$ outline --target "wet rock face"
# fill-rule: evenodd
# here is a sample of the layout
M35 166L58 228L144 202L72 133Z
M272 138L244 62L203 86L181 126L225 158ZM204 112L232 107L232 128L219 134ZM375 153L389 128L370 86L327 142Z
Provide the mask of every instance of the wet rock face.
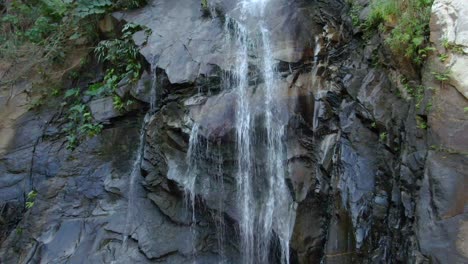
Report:
M94 115L108 122L102 134L83 143L74 151L66 150L64 135L60 133L63 120L58 109L47 107L39 112L29 112L13 117L14 109L24 106L22 94L29 89L28 84L17 84L15 100L2 100L4 93L0 94L1 133L9 136L7 141L0 139L0 198L1 204L0 263L211 263L241 263L239 244L239 214L237 200L236 112L239 108L236 91L226 85L231 79L235 55L230 49L228 22L240 19L242 15L236 1L210 0L210 10L201 9L199 0L158 0L139 10L116 14L116 18L143 25L153 30L151 35L136 33L134 38L154 72L146 71L137 85L119 84L118 94L133 97L143 103L152 103L151 84L157 84L157 106L142 130L143 113L139 111L124 113L114 112L107 99L91 102ZM272 54L277 64L279 93L274 95L275 120L284 125L286 183L296 205L296 214L290 246L290 263L393 263L466 262L466 169L466 115L462 111L466 103L461 82L454 82L441 87L432 103L436 111L429 115L398 96L398 90L392 81L392 70L372 67L369 50L378 49L381 43L374 41L366 46L352 30L344 1L271 0L264 12L268 15L265 22L271 33ZM260 125L265 120L263 105L265 83L258 71L262 61L250 53L248 99L253 119ZM200 176L195 183L194 215L186 195L189 141L193 126L198 126L196 157ZM140 133L144 133L144 148L134 191L129 193L130 182L138 147ZM264 148L265 127L258 125L252 129L257 136L252 142L252 149ZM441 16L446 14L434 8L434 35L444 31ZM38 195L31 210L24 210L26 194L32 189L37 190ZM264 170L266 157L259 156L254 163L258 170ZM279 241L272 241L271 256L280 256ZM418 128L417 117L427 121L429 130ZM450 3L441 0L434 5L444 11ZM426 71L426 86L437 87ZM130 236L124 248L123 237L127 232ZM268 263L279 263L278 257L272 257ZM256 179L257 187L266 183ZM2 120L8 115L8 124Z
M149 62L165 71L171 83L179 83L192 82L200 75L209 76L216 73L218 67L224 70L229 70L235 61L235 55L227 53L229 49L226 45L225 23L226 19L239 20L242 15L240 11L241 1L226 1L222 0L210 1L212 10L210 15L200 8L200 1L196 0L180 1L173 1L165 0L151 3L147 7L136 11L123 14L115 14L116 18L147 26L153 32L145 42L146 36L142 34L135 35L135 43L143 43L141 52ZM334 22L333 15L340 16L340 10L345 6L339 1L330 1L324 3L301 1L273 0L268 3L265 13L267 13L266 25L271 31L274 57L279 60L293 63L313 54L314 36L321 33L324 23L329 23L331 27L340 27ZM329 21L321 21L320 10L325 10L325 18ZM257 21L247 21L247 26Z

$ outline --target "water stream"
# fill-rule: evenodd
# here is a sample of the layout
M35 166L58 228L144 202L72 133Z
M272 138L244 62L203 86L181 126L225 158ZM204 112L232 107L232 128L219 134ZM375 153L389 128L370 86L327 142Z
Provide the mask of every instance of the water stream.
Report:
M131 236L131 229L132 225L131 223L132 219L133 211L135 207L135 196L136 182L141 176L141 163L144 152L146 128L152 114L147 113L144 118L142 128L141 126L140 132L138 148L136 154L135 160L133 164L131 173L129 179L129 186L127 196L128 202L127 207L126 218L124 228L122 248L123 250L127 250L127 244L129 236Z
M141 166L142 158L144 154L146 133L146 129L152 115L156 111L157 107L157 91L158 87L157 72L156 64L157 66L158 57L154 57L152 67L152 80L150 94L150 108L144 117L142 126L140 130L139 140L136 155L134 162L132 166L132 170L129 179L129 186L128 190L127 195L128 202L124 228L122 248L123 250L127 250L127 246L129 236L131 236L131 230L132 226L131 223L132 219L133 211L135 207L135 194L136 184L137 180L141 178Z
M237 7L241 14L239 20L227 17L225 22L226 46L234 59L230 70L231 74L224 87L233 91L236 95L235 148L236 166L235 170L237 209L239 215L240 251L243 264L271 263L276 256L272 256L273 242L279 243L281 264L289 264L289 244L295 219L295 204L286 183L287 171L285 142L285 125L279 117L277 98L281 93L279 83L280 79L272 53L270 32L265 22L266 10L269 0L241 0ZM194 124L191 132L187 156L186 191L192 213L192 222L195 222L195 194L201 191L196 189L200 162L207 162L200 159L199 124ZM249 84L251 72L249 66L252 62L256 64L263 83L254 87ZM255 96L261 96L259 101L264 103L263 112L258 113L252 99ZM218 169L220 178L223 177L222 161L209 166ZM220 252L223 251L223 234L218 234ZM209 156L209 151L216 151L207 147L205 156ZM222 180L217 179L217 184L222 184ZM221 201L219 207L224 206Z

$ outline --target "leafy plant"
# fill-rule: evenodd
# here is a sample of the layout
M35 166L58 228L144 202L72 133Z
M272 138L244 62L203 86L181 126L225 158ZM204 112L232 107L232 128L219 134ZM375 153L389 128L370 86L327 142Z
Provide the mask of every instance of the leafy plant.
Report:
M64 130L67 134L67 139L68 143L67 148L73 150L79 144L80 140L86 137L94 137L102 131L103 126L97 122L94 121L86 105L78 102L69 109L67 117L68 122L65 126Z
M423 130L427 129L428 126L426 121L421 117L420 116L416 116L416 120L417 126L419 129L423 129Z
M385 142L386 141L388 136L387 132L382 132L379 137L379 138L381 142Z
M125 109L126 107L130 106L135 102L132 100L125 100L120 97L121 96L115 95L113 97L113 105L116 110L121 111Z
M403 86L407 92L409 96L414 99L416 109L420 109L422 101L423 101L425 91L427 88L421 85L412 85L408 82L406 78L402 78L401 81L401 82Z
M370 13L364 25L368 35L374 30L377 30L388 35L385 41L395 55L404 56L412 60L416 65L420 65L429 52L433 50L433 48L428 47L429 25L430 12L433 0L373 0L370 4Z
M35 200L37 196L37 192L34 190L31 191L27 194L26 201L25 205L27 209L29 209L33 207L34 205Z
M115 8L118 9L132 9L140 7L145 5L146 3L147 5L147 0L119 0L115 1Z
M44 103L44 99L41 95L41 97L37 98L34 99L31 103L29 107L29 110L36 109L43 105Z
M202 8L207 9L209 7L208 2L208 0L201 0L201 4Z
M446 54L441 54L439 55L439 59L441 62L445 62L448 58L449 56Z
M360 20L359 16L362 10L363 10L363 6L360 3L352 1L353 0L349 0L347 1L350 6L350 10L349 13L354 27L360 27Z
M68 90L67 90L64 96L65 99L69 98L78 97L80 94L80 89L78 88L73 88Z
M84 18L91 15L103 14L112 6L112 2L109 0L80 0L77 2L77 6L75 10L76 15L81 18Z
M444 38L442 42L443 47L447 50L449 50L455 53L461 54L463 55L467 53L464 50L464 46L462 45L457 44L450 42L449 41L447 38Z
M442 83L448 81L450 78L450 71L446 71L444 72L432 72L433 75L436 80L442 82Z

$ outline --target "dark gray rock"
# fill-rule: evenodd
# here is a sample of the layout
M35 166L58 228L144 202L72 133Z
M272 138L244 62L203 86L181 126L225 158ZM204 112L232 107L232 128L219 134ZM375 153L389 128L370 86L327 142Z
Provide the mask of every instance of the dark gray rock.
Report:
M89 105L90 110L95 120L100 122L104 121L108 121L109 119L117 117L122 115L123 114L114 108L113 99L112 97L104 97L106 98L97 99L90 102Z
M202 10L199 0L175 1L152 1L141 9L113 14L117 19L137 23L152 29L150 37L139 31L133 36L152 72L145 71L136 85L124 80L115 92L124 99L132 97L143 103L154 104L143 129L138 112L117 113L110 97L89 102L95 120L109 123L100 135L86 140L73 151L67 150L62 127L63 118L50 106L39 112L27 112L13 126L13 137L0 158L0 263L224 263L240 263L237 193L236 111L238 106L236 91L225 84L235 78L230 71L235 61L225 29L226 22L241 21L249 26L256 22L243 19L236 1L210 0L210 10ZM344 1L272 0L266 11L265 26L269 29L273 54L281 76L276 82L280 91L274 94L275 117L285 128L284 142L287 172L285 180L297 208L290 248L291 263L395 263L466 263L466 163L466 115L462 110L467 101L449 85L440 90L433 102L434 112L418 109L410 102L398 97L395 82L396 70L371 65L372 55L384 56L380 36L375 36L366 44L353 33ZM249 58L249 81L248 96L252 117L258 125L252 128L256 136L251 148L260 151L264 146L264 84L259 71L263 62L252 51ZM199 126L196 154L197 166L193 205L188 201L186 186L190 173L187 158L191 131L195 124ZM278 230L274 230L270 263L279 263ZM33 189L39 193L32 208L25 210L26 194ZM254 163L260 176L267 158L258 154ZM416 114L428 123L428 130L417 128ZM144 133L142 153L138 152L140 133ZM259 176L254 185L257 191L263 182ZM25 85L17 91L29 91L32 87ZM315 59L316 44L320 44L321 50ZM134 161L141 154L141 165ZM366 17L367 9L360 16Z

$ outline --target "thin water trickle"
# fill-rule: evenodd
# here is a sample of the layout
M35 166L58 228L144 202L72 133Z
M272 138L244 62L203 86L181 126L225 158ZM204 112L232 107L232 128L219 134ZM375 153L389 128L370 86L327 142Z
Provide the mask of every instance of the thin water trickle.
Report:
M135 186L136 182L141 176L141 165L142 157L144 153L146 128L150 120L152 114L156 111L157 107L157 64L159 57L155 56L153 59L151 71L152 71L152 80L150 94L150 110L146 114L143 120L142 126L140 130L139 144L135 160L133 164L131 174L129 180L129 187L127 195L128 199L127 212L124 229L123 238L122 249L127 250L128 239L131 234L131 220L135 206L134 202L135 190Z
M157 67L157 63L159 59L159 57L158 56L154 56L151 68L152 80L150 94L150 112L152 112L156 111L157 105L157 92L158 84Z
M146 128L148 123L150 119L150 115L151 114L147 113L144 118L142 126L140 130L139 143L134 163L133 164L131 173L129 179L129 188L127 193L127 197L128 201L126 218L124 227L123 240L122 246L123 250L127 250L128 245L127 244L128 239L131 235L131 226L132 228L131 222L134 211L135 205L134 206L135 200L135 184L137 180L141 177L141 165L142 157L144 153L145 140Z
M196 253L195 242L197 237L196 230L196 183L197 177L199 173L200 155L199 132L199 125L195 123L192 128L189 141L189 146L188 151L186 156L187 168L185 175L185 182L184 182L186 202L187 206L187 211L191 213L190 219L191 240L192 252L196 257ZM193 260L194 262L196 258L194 256Z

